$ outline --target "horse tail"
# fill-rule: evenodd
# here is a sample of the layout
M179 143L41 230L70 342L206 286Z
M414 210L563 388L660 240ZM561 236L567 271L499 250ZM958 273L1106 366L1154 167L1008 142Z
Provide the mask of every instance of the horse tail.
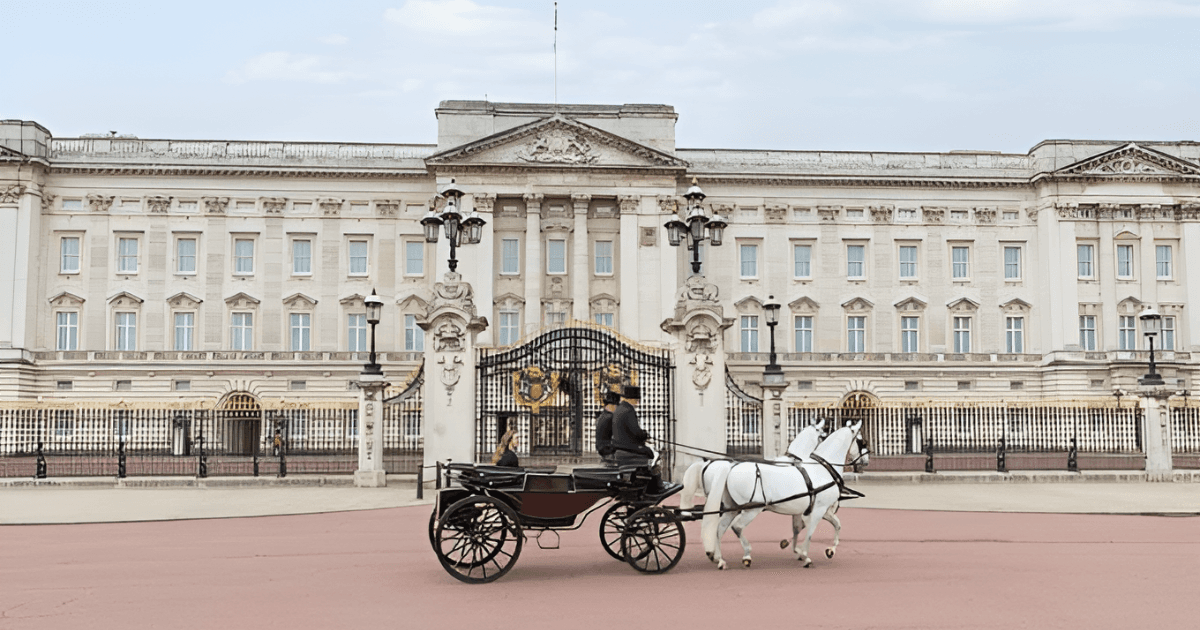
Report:
M683 476L683 488L680 500L680 509L690 509L694 507L695 503L695 495L697 491L702 491L703 473L706 463L704 460L699 460L688 467Z
M711 488L708 488L704 510L705 514L702 520L702 539L706 553L712 554L720 543L717 536L719 523L721 516L721 511L726 493L726 485L729 473L733 467L728 465L718 468Z

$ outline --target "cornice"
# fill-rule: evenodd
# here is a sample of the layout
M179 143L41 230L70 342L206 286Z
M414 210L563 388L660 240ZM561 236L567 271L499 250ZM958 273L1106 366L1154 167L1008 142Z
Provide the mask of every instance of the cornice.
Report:
M806 187L882 187L905 188L966 189L982 189L986 188L1001 189L1026 188L1030 186L1030 180L996 179L956 179L832 176L789 176L717 175L694 173L696 177L702 178L706 184Z
M433 179L428 170L411 170L353 169L331 168L321 169L252 167L203 166L145 165L59 165L51 165L50 172L54 174L116 176L137 176L158 175L181 176L249 177L354 179Z

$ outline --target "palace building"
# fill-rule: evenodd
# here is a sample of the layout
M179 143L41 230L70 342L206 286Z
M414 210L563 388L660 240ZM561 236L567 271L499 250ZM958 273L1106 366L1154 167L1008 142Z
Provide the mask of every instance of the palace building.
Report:
M781 400L798 408L864 391L880 402L1097 399L1135 390L1150 357L1139 315L1152 306L1162 316L1155 357L1168 388L1187 394L1200 371L1200 268L1189 259L1200 242L1200 143L1047 139L1021 155L979 150L925 153L685 148L675 145L675 108L664 105L550 105L444 100L437 109L438 137L411 144L149 139L116 136L59 138L34 121L0 121L0 401L216 401L236 392L278 400L358 400L355 383L369 348L364 298L375 292L385 301L376 337L384 372L398 385L421 365L429 333L421 327L451 257L446 237L427 243L421 220L445 202L439 193L451 183L463 191L462 210L486 221L479 243L458 245L455 256L483 326L473 344L486 350L518 345L546 330L584 321L643 347L687 351L670 324L693 288L720 307L719 348L732 390L756 400L773 337L786 384ZM672 246L664 223L687 215L692 184L702 190L702 215L728 223L719 242ZM767 325L768 303L781 304L777 326ZM694 255L703 279L692 281Z

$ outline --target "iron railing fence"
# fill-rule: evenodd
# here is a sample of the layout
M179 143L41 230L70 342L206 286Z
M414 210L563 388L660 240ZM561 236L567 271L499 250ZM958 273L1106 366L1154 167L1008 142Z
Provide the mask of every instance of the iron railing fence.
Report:
M844 408L832 403L828 405L812 404L791 407L788 411L786 439L790 441L808 423L821 422L826 432L858 419L864 422L864 431L874 454L888 456L924 453L931 439L934 452L944 453L973 453L996 452L1002 438L1007 452L1060 452L1070 450L1073 440L1078 452L1124 454L1142 452L1141 411L1136 405L1097 401L1043 401L1018 403L998 401L925 401L898 405L891 403L865 408Z
M748 455L761 455L763 451L763 400L749 394L739 387L727 369L725 379L726 389L725 393L726 405L726 453L731 456Z
M1200 407L1192 403L1171 408L1172 451L1177 454L1200 455Z
M398 392L385 399L383 419L384 467L390 473L416 473L423 461L424 444L423 437L423 403L424 367L422 363L408 378L405 386L398 388Z

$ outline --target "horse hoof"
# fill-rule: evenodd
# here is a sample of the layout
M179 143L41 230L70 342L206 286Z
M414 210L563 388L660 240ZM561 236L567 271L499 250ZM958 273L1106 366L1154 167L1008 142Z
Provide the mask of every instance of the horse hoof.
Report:
M789 544L789 540L783 539L785 540L781 540L779 544L781 549L785 549L787 548Z
M812 559L807 559L804 564L804 568L810 568L812 565Z
M717 563L717 568L720 570L725 570L727 566L725 561L723 560L722 560Z
M826 556L831 559L834 557L835 553L835 549L831 548L827 548L825 551Z
M743 564L745 568L749 568L751 566L752 560L753 559L748 558L744 558L743 560Z

